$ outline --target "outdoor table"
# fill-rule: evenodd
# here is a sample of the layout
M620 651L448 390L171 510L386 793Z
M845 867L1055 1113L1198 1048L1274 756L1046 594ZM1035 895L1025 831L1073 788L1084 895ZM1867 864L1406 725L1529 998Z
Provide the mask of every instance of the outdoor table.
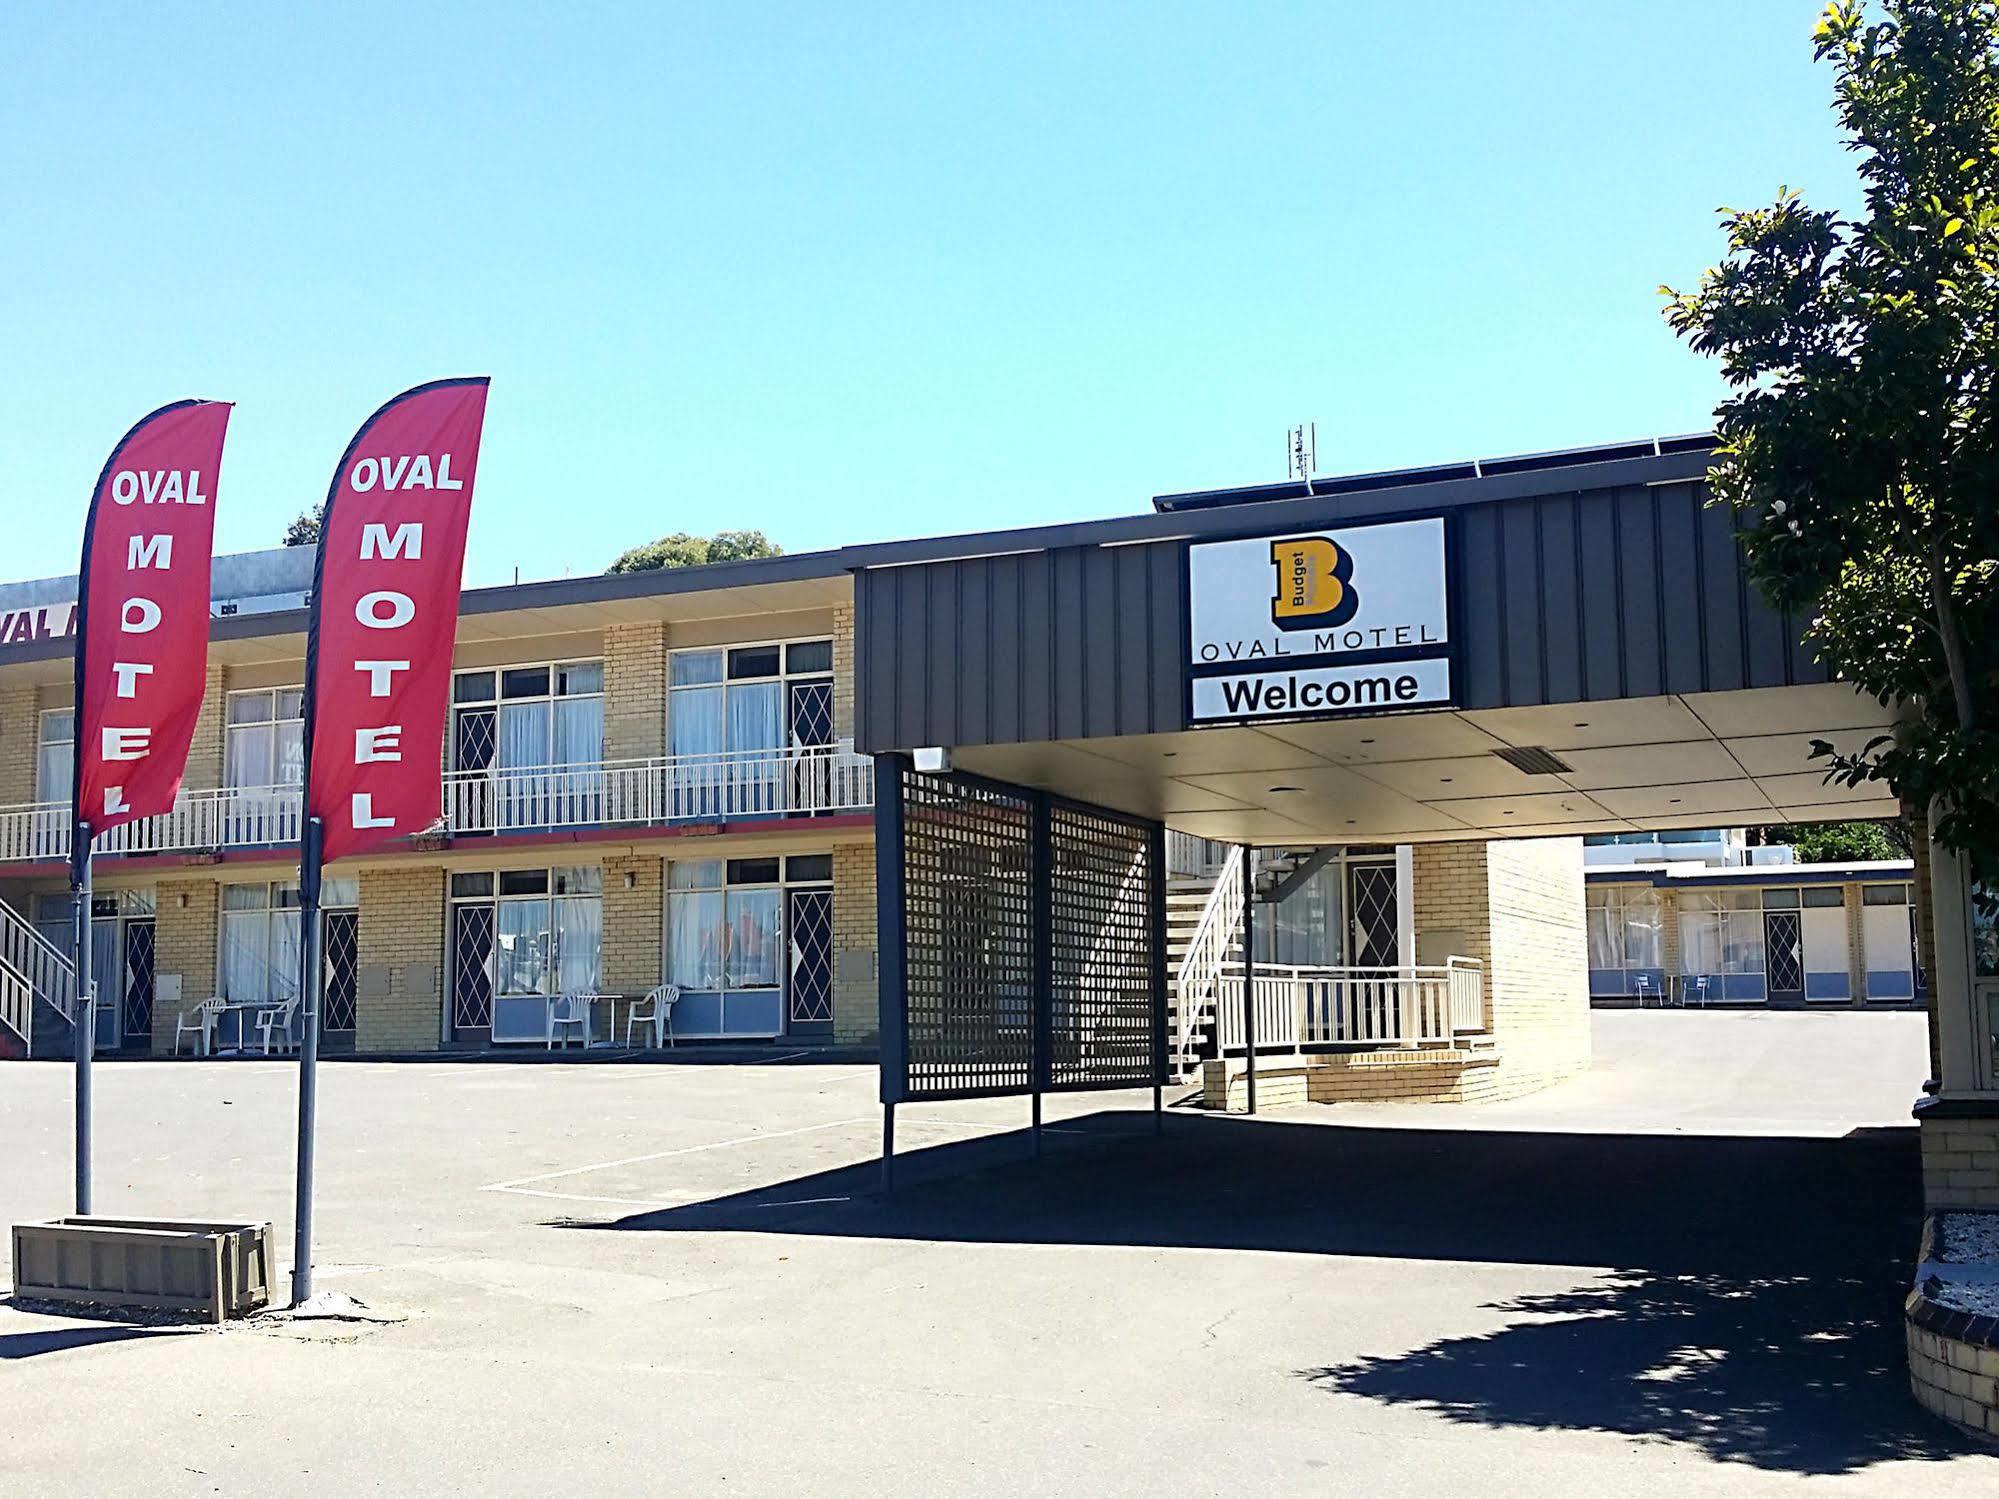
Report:
M282 1005L282 1001L231 1001L226 1003L216 1018L214 1050L219 1053L230 1049L240 1054L249 1051L249 1035L254 1030L256 1017L261 1012ZM224 1030L231 1016L236 1020L234 1045L225 1045Z

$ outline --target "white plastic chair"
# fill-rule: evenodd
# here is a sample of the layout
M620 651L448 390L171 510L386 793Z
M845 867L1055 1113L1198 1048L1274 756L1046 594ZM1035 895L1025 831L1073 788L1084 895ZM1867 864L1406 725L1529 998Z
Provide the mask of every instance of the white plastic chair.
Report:
M589 1045L591 1004L594 996L581 993L566 993L549 997L546 1004L546 1047L554 1050L559 1029L569 1026L576 1026L582 1047L587 1050ZM566 1050L566 1036L563 1043Z
M255 1023L259 1032L263 1054L270 1055L274 1042L281 1053L292 1048L291 1028L300 1008L300 1001L295 998L281 1005L262 1010L257 1014Z
M667 983L656 987L647 994L643 1000L628 1008L626 1044L627 1048L631 1047L633 1030L637 1024L647 1024L653 1029L653 1048L674 1045L672 1014L682 992L677 984Z
M178 1056L182 1035L192 1032L199 1037L199 1055L206 1057L211 1053L214 1029L222 1012L227 1006L227 1002L222 996L211 996L189 1011L183 1011L176 1017L176 1028L172 1054Z

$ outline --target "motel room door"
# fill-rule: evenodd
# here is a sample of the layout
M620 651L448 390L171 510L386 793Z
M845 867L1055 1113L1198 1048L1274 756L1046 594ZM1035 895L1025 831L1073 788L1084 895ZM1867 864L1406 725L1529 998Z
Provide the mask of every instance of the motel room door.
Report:
M1764 916L1766 999L1773 1006L1798 1006L1804 1004L1805 988L1801 913L1797 910L1766 910Z
M830 889L792 888L787 891L788 1029L791 1035L810 1037L830 1034L833 1017L832 926L832 893Z
M1349 866L1348 903L1351 948L1343 962L1354 967L1396 967L1400 962L1397 882L1395 865L1391 862L1356 862Z

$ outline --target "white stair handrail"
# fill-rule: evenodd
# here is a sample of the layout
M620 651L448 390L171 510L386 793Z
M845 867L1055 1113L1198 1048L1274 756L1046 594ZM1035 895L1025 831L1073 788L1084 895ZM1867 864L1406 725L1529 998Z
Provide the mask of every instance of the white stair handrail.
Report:
M25 1054L31 1054L33 1033L33 992L27 979L10 963L0 959L0 1030L12 1030L21 1040Z
M51 1004L65 1020L74 1023L76 1011L75 965L11 906L0 900L0 962L10 967L25 980L31 993Z
M1184 1066L1191 1059L1195 1036L1216 1004L1223 966L1236 941L1244 883L1243 847L1235 844L1228 851L1176 973L1176 1028L1174 1054L1175 1065Z

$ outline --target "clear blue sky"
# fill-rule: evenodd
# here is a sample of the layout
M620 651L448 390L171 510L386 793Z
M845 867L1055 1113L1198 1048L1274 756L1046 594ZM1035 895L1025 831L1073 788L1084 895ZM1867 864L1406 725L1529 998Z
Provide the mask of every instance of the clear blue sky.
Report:
M88 491L112 441L148 408L190 394L238 401L223 470L218 549L266 546L323 490L352 428L388 394L429 377L483 372L494 377L467 577L474 584L600 570L623 546L670 530L760 526L789 549L1138 511L1154 492L1281 479L1284 429L1316 418L1324 474L1702 429L1720 384L1661 324L1656 286L1691 280L1720 254L1714 207L1767 201L1782 182L1833 205L1856 198L1809 41L1817 0L1589 0L1177 5L561 5L115 6L13 0L0 16L0 513L0 578L73 569Z

